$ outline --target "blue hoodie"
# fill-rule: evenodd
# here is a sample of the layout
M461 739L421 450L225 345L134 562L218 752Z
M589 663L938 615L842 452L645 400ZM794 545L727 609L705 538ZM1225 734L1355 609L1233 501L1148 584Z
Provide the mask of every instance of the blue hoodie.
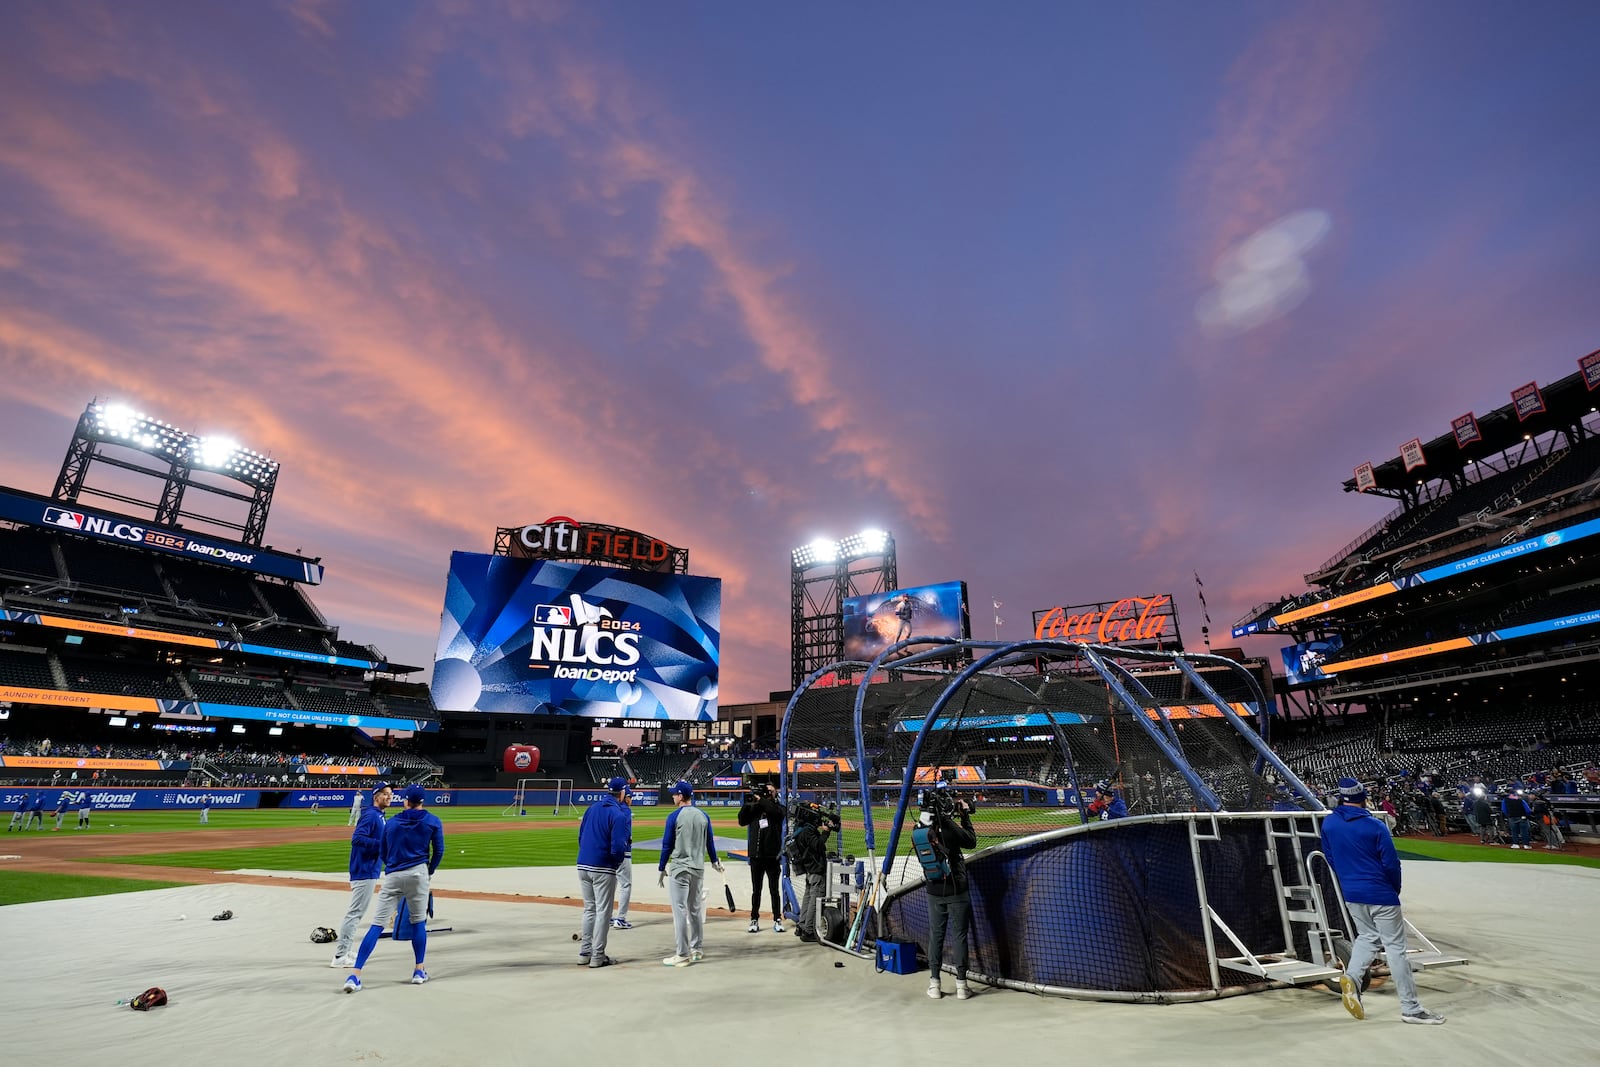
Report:
M422 807L408 807L386 822L383 830L382 849L385 870L390 873L408 869L423 863L427 864L430 875L437 869L444 853L445 842L442 825L438 818Z
M1401 868L1391 835L1384 823L1363 806L1342 803L1333 808L1323 822L1321 833L1322 849L1338 877L1346 902L1369 905L1400 905Z
M586 809L580 825L577 867L582 870L615 872L630 850L632 823L631 811L613 796L607 795L604 799L591 805Z
M382 872L382 854L386 825L384 814L374 806L365 806L361 811L356 828L352 836L349 866L349 877L351 881L371 880L379 878Z

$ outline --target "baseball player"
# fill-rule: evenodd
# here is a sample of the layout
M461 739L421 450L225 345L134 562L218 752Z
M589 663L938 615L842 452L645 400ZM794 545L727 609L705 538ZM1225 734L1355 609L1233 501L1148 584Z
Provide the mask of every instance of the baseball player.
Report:
M372 792L372 805L364 809L360 820L352 837L349 870L351 893L350 905L340 927L334 956L330 966L334 968L353 967L356 959L352 954L356 929L366 913L381 877L383 839L386 823L383 813L391 802L393 791L389 784L380 782Z
M411 984L420 985L430 980L424 965L427 939L426 923L431 877L441 861L445 848L445 838L440 820L424 808L427 792L419 785L410 785L400 793L406 808L385 825L383 839L383 858L386 871L383 881L376 915L362 942L353 968L343 987L345 993L361 991L361 972L380 938L383 929L395 915L401 900L405 900L411 920L411 937L415 962Z

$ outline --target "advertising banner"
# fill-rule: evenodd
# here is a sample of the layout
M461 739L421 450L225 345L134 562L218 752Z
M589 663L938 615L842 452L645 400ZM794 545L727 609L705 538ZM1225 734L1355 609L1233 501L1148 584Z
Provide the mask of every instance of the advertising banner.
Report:
M159 760L141 759L117 759L82 757L46 757L9 755L0 757L0 766L8 768L27 768L81 770L120 770L157 771L172 769L170 764ZM186 769L188 763L184 763L179 769Z
M198 809L208 797L212 807L220 809L253 809L259 806L260 790L229 790L154 788L21 788L0 788L0 810L9 807L14 809L19 800L43 794L45 810L55 810L59 806L75 811L87 805L96 810L137 810Z
M1475 555L1442 564L1408 575L1274 616L1269 622L1275 626L1283 626L1345 607L1391 595L1401 590L1553 548L1600 534L1600 520L1588 520L1560 530L1552 531Z
M2 609L0 619L78 632L104 634L128 639L158 642L165 644L245 652L323 664L341 665L364 670L382 666L375 661L329 655L320 655L305 651L136 627L111 624L31 612Z
M109 543L157 550L307 584L321 583L324 569L318 564L249 545L194 535L186 531L156 526L150 523L89 508L77 503L65 506L54 500L0 487L0 518L69 532Z
M915 771L914 781L920 783L932 783L944 778L962 783L977 783L985 780L984 773L976 766L921 766Z
M721 615L721 579L459 552L452 558L431 686L435 706L442 710L564 715L613 719L716 721Z
M970 635L965 582L946 582L846 598L842 602L843 642L844 659L872 661L887 648L914 636L960 639ZM906 651L913 654L925 650L914 647Z
M188 717L204 717L351 727L355 728L420 732L438 731L438 720L399 719L383 716L232 705L214 703L38 689L0 685L0 701L75 708L115 710L137 713L157 713Z
M1400 455L1404 465L1404 469L1408 472L1418 467L1424 466L1426 462L1420 438L1413 438L1400 446Z
M1545 412L1547 410L1540 391L1535 382L1531 382L1512 391L1511 397L1514 408L1520 423L1533 415Z
M368 765L341 765L309 764L304 767L307 774L318 775L379 776L380 768Z
M788 771L800 773L832 773L836 767L841 774L853 771L853 760L843 756L829 758L793 759L788 760ZM744 763L744 773L773 775L779 772L780 761L776 759L753 759Z
M1469 445L1484 440L1474 414L1470 412L1452 420L1452 431L1459 448L1464 448Z

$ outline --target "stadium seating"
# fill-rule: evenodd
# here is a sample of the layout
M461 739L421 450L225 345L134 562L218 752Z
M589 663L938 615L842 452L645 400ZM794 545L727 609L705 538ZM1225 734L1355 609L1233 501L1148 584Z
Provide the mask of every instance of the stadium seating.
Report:
M694 753L677 754L636 752L627 754L624 758L628 767L632 772L631 777L642 783L669 785L685 777L698 758Z
M321 628L327 625L297 586L261 581L256 581L256 589L271 610L280 620L298 625Z
M161 699L185 700L185 694L172 678L170 669L160 665L137 662L80 658L62 658L62 667L70 687L79 692L143 696Z
M240 705L282 709L288 707L281 689L252 685L238 685L226 683L201 681L191 678L189 685L200 701L210 703Z
M368 692L335 686L309 684L297 682L290 685L289 690L296 704L307 710L327 711L343 714L373 715L379 711Z
M0 684L37 689L55 688L56 683L46 652L39 650L24 650L0 647Z
M61 580L52 547L55 539L48 532L24 528L0 530L0 575L13 576L30 582L41 580L52 582Z
M161 603L170 603L170 597L150 556L137 550L87 542L68 536L59 540L68 578L73 583L116 594L119 599L148 599Z
M337 656L371 662L380 662L384 659L372 646L364 645L349 641L334 639L332 643Z
M240 635L249 643L305 652L324 657L331 654L325 633L273 626L247 631Z
M204 612L255 619L267 617L272 613L255 594L256 583L241 574L221 568L175 560L162 562L162 567L180 606L196 608Z

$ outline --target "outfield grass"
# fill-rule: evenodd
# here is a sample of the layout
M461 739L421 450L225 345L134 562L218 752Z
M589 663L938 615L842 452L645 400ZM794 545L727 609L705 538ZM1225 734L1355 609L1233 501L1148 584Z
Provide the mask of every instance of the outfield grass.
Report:
M1569 865L1600 868L1600 859L1578 855L1572 852L1547 852L1539 845L1533 850L1513 850L1505 846L1452 843L1402 837L1395 840L1396 850L1402 858L1418 858L1451 861L1559 865Z
M179 882L24 872L0 872L0 906L48 900L102 895L170 888L186 884Z
M348 810L283 809L267 811L213 811L210 826L200 827L193 812L122 812L101 820L92 832L107 833L192 830L194 847L152 854L105 857L107 862L217 870L254 869L334 873L347 870L349 845L342 836L336 840L224 849L204 848L208 830L279 827L344 827ZM448 849L445 865L457 868L494 868L536 866L570 866L577 861L577 831L571 824L581 817L581 809L566 809L554 816L548 808L530 809L527 817L503 817L499 808L439 808L430 809L445 823ZM1462 862L1537 863L1600 867L1600 860L1576 855L1402 838L1395 841L1402 856ZM980 808L976 820L981 843L1076 823L1078 814L1069 808ZM661 837L670 807L634 808L635 841L646 841ZM860 808L844 809L841 849L862 858L866 851ZM732 808L706 808L718 837L742 841L745 835ZM877 850L888 847L887 811L877 817ZM639 855L637 860L648 865L654 857ZM493 827L500 832L471 832Z

